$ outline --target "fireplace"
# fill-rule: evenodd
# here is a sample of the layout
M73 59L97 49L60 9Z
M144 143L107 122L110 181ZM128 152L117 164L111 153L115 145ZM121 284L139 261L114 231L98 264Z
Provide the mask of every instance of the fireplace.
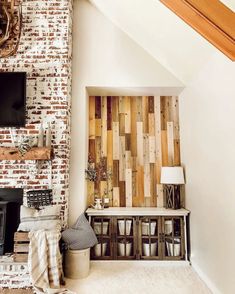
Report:
M17 229L20 219L20 206L23 202L23 189L17 188L1 188L0 191L0 255L4 255L5 253L9 253L13 252L14 240L14 233Z

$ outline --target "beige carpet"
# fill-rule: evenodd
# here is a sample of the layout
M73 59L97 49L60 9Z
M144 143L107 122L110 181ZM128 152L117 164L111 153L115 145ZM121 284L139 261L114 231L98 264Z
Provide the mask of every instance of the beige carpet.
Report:
M120 262L116 263L112 262L98 262L93 264L92 262L90 274L86 279L76 280L67 279L66 286L71 290L81 294L135 294L211 294L210 291L189 265L173 265L173 266L143 262L134 263L128 262Z
M0 293L5 294L30 294L35 293L30 289L0 289Z

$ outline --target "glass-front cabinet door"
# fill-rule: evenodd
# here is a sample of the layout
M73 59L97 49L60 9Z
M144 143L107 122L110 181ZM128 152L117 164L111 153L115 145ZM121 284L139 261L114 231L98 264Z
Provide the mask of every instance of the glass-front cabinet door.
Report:
M163 245L163 249L162 247L163 253L163 259L168 259L172 260L177 259L184 259L185 257L184 227L183 220L184 222L183 217L177 216L179 217L174 217L170 216L172 217L162 217L162 234L161 238Z
M139 255L141 259L160 259L161 252L160 239L161 225L160 218L158 217L140 217L139 222Z
M114 233L115 231L116 240L114 240L114 254L117 260L118 259L136 259L137 245L136 239L137 234L136 227L136 218L130 216L126 216L124 217L116 217L114 223Z
M93 228L98 240L98 244L97 244L92 248L91 253L92 259L103 259L101 260L108 259L113 259L112 240L112 218L110 217L98 217L94 216L96 217L92 217L92 228Z
M107 260L111 259L116 260L143 259L141 260L181 260L185 259L186 254L184 216L130 216L91 216L91 223L98 240L98 244L91 249L91 258L94 259Z

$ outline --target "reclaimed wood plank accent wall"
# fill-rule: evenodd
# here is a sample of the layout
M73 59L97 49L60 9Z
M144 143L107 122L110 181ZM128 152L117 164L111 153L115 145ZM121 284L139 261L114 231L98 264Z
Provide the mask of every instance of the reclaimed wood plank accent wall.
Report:
M93 204L95 193L100 197L108 196L110 201L110 206L132 207L163 207L163 188L160 182L160 174L162 166L176 166L180 165L180 150L178 97L173 96L89 96L89 159L90 165L99 170L105 171L105 176L101 174L95 182L88 181L88 205Z

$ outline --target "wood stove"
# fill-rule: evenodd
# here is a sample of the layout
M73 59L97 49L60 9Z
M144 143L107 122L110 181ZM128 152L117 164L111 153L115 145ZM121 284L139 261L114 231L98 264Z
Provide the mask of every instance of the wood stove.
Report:
M14 238L14 232L16 231L20 221L20 206L23 202L23 189L15 188L4 188L0 190L0 255L4 255L5 253L9 253L13 252Z

